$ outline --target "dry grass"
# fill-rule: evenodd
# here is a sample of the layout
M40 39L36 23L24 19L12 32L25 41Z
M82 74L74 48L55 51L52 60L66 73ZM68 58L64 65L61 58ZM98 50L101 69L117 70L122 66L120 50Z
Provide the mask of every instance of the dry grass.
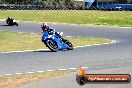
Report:
M6 10L2 11L1 9L0 14L0 18L3 18L12 17L16 19L22 20L39 21L45 22L43 21L50 22L57 22L66 23L83 24L87 24L104 25L121 26L132 26L132 12L130 11L104 11L88 10Z
M24 33L11 32L7 31L0 31L0 52L14 51L23 50L31 50L40 49L44 49L46 48L44 44L41 41L41 35L34 34ZM78 46L89 45L98 44L107 43L111 42L111 40L98 38L84 37L64 37L69 40L73 43L74 47Z
M108 39L97 38L89 37L67 37L69 38L65 37L69 40L72 41L72 42L75 47L78 46L91 45L97 44L110 43L112 41Z
M29 74L15 75L16 74L9 76L1 76L0 79L0 88L13 88L24 84L31 83L34 81L41 80L43 79L44 80L54 77L60 76L64 76L68 74L69 73L71 72L69 71L52 71L54 72L49 72L37 73Z

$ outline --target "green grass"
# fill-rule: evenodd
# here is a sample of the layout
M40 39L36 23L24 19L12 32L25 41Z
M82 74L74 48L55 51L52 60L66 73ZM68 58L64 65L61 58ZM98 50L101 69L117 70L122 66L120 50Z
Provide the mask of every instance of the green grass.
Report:
M43 79L44 80L54 77L63 76L67 75L67 74L71 72L69 71L59 71L55 70L57 71L49 72L37 73L27 74L15 75L17 74L6 76L0 76L0 88L14 88L20 86L24 84L31 83L34 81L41 80Z
M104 25L121 26L132 26L132 12L130 11L97 11L91 10L93 11L85 10L0 10L0 18L5 18L10 17L21 20L39 21L44 22L54 22L65 23L82 24L87 24Z
M31 50L40 49L44 49L46 48L44 44L41 41L41 35L37 34L21 33L16 32L4 31L0 31L0 52L14 51L23 50ZM97 44L108 43L112 41L108 39L97 38L87 37L67 37L65 38L69 40L73 43L74 47L82 45L90 45Z

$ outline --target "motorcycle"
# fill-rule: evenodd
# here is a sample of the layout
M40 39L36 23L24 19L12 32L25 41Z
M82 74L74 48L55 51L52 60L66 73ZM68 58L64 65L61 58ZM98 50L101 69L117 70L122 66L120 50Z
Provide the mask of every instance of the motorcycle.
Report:
M18 26L18 24L14 19L10 18L8 18L7 20L6 18L6 23L10 26L14 26L14 25Z
M43 41L47 48L48 47L51 51L56 52L59 50L64 50L65 49L69 50L73 50L73 46L71 42L68 40L62 38L61 35L62 37L62 31L60 34L54 31L47 31L49 30L45 31L42 33L42 39L41 37L42 43Z

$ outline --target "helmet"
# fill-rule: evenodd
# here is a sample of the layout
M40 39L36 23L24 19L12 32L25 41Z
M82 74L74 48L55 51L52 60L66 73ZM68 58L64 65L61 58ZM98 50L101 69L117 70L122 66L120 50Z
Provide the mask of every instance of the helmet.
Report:
M48 28L48 27L47 23L43 23L41 26L42 30L47 30Z

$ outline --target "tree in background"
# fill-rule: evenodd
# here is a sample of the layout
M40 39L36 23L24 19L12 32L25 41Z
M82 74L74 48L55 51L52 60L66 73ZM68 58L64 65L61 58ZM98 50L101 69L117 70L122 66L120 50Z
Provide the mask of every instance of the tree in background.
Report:
M85 9L85 3L81 1L77 1L76 3L75 1L75 8L78 9Z
M80 4L80 2L76 3L78 1L72 0L5 0L5 2L3 3L10 4L22 4L27 5L31 4L31 5L37 2L42 3L43 7L57 7L58 8L59 7L63 7L74 8L78 7L76 8L83 8L84 3L83 5L82 1Z
M14 4L14 0L4 0L4 2L2 3L7 4Z
M75 5L75 0L64 0L65 6L66 6L69 7L67 6L74 7Z
M4 0L4 2L2 3L7 4L19 4L17 3L21 4L19 3L28 4L34 3L32 2L35 0Z
M43 6L46 7L75 7L75 0L42 0Z
M54 0L49 0L45 1L46 0L43 1L44 5L43 3L44 7L53 7L54 5L53 4Z

